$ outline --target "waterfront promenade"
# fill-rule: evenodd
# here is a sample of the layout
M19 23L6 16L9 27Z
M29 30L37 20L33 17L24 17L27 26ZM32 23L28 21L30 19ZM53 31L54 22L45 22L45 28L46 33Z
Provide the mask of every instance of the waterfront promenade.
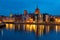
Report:
M4 22L0 23L1 24L30 24L41 25L60 25L60 23L50 22L48 22L36 23L24 22Z

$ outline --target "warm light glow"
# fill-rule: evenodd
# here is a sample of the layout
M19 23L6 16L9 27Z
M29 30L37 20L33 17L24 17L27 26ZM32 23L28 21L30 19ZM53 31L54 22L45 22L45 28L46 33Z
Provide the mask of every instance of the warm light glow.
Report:
M13 18L7 18L9 17L5 18L4 17L3 22L14 22L16 20Z
M60 31L60 26L58 25L57 24L55 28L56 32L59 31Z
M6 24L6 29L8 29L9 25L10 24Z
M25 21L28 22L29 22L29 20Z
M30 27L30 31L32 31L36 32L36 25L32 25L31 23Z
M18 30L20 30L20 24L18 24Z
M13 29L13 24L8 24L10 25L10 29Z
M48 26L48 33L50 30L50 26Z
M44 30L44 25L39 25L39 30L38 31L40 35L42 35Z
M25 24L27 25L23 28L25 29L25 27L27 31L32 31L36 32L36 25L30 24Z
M26 30L29 31L30 25L28 24L26 24Z
M56 33L58 30L58 26L56 24Z
M56 18L55 21L55 22L60 23L60 18Z
M14 20L2 20L5 22L14 22Z
M48 33L50 29L50 26L48 26L50 25L46 26L46 33Z
M32 22L33 22L33 19L31 17L29 21Z
M24 30L26 27L26 30L31 31L37 32L36 31L36 25L32 24L28 24L24 25ZM26 20L26 22L33 23L35 23L35 21L33 21L33 18L28 19L30 20Z
M36 32L36 25L32 25L33 30Z
M27 19L26 22L33 22L33 19L31 17L28 21Z
M1 21L0 21L1 24L3 22Z
M14 29L14 25L12 24L6 24L6 29Z
M30 31L32 31L32 25L30 25Z

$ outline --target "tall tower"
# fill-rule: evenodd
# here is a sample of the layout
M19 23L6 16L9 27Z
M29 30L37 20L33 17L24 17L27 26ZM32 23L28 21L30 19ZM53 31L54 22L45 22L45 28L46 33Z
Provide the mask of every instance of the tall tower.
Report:
M38 8L38 6L35 11L35 14L39 14L40 12Z
M23 22L26 22L26 18L28 13L27 10L24 10L23 18Z
M35 22L38 22L38 19L40 11L39 12L38 6L35 11Z
M27 10L24 10L24 14L26 17L27 13Z
M39 23L43 22L43 16L40 12L39 8L37 7L35 11L36 16L35 14L35 20L39 22Z

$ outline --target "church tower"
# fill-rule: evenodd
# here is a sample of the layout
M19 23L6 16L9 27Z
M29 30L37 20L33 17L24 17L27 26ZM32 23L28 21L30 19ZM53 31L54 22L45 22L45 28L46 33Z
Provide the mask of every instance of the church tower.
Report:
M40 12L38 6L35 11L35 14L39 14Z
M24 10L23 19L23 20L25 23L28 18L29 20L29 16L27 10Z
M35 11L35 22L39 22L39 23L43 22L43 16L40 12L39 8L37 7Z
M39 19L39 17L40 11L38 7L37 7L35 11L35 22L37 23Z

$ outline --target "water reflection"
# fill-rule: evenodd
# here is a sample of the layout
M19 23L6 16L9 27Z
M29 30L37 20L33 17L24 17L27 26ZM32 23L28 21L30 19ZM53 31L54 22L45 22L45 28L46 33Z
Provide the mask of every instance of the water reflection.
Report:
M6 29L16 29L14 28L15 24L6 24Z
M51 30L55 30L56 32L60 30L60 26L56 25L37 25L39 26L32 24L6 24L6 29L8 29L13 30L11 29L18 30L22 30L26 31L33 32L38 35L41 35L49 33ZM38 30L37 28L38 26Z
M0 29L0 36L4 37L3 36L3 29Z
M33 24L6 24L6 30L2 29L0 30L0 33L2 37L5 37L5 36L8 37L8 38L11 37L11 38L15 38L18 37L19 38L19 37L27 37L28 38L29 37L30 38L30 37L34 37L35 36L36 37L36 40L38 39L38 40L42 38L39 38L46 34L48 35L48 34L50 35L49 32L51 32L51 31L56 31L57 34L60 31L60 26L59 25L39 25L38 26ZM16 37L13 36L16 36ZM37 36L40 36L40 37ZM9 31L9 30L11 30ZM29 35L27 36L27 35ZM32 34L31 34L32 33ZM12 36L12 37L11 36ZM21 38L20 38L21 39ZM22 38L23 39L23 38ZM34 40L35 40L35 39Z
M55 28L56 32L60 31L60 25L56 25Z

